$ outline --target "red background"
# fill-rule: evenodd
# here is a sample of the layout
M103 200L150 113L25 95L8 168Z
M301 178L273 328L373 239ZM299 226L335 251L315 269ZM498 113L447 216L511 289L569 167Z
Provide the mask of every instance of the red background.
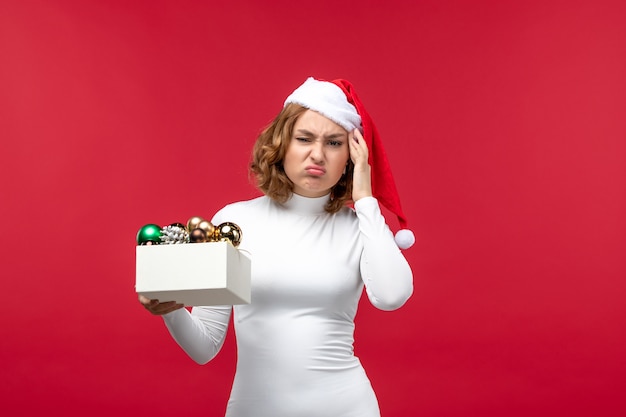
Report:
M384 416L620 416L626 413L625 307L626 247L626 3L619 1L459 1L261 2L18 0L0 4L0 137L2 292L0 354L0 405L12 415L165 415L220 416L225 408L236 359L232 333L219 358L204 367L194 364L172 341L160 319L146 314L134 295L134 237L139 226L151 222L165 224L197 215L209 217L226 203L257 195L245 172L255 134L279 111L285 96L309 75L329 79L341 77L352 80L383 136L406 213L419 241L406 254L415 274L415 295L401 311L380 313L364 302L357 318L357 350L374 384Z

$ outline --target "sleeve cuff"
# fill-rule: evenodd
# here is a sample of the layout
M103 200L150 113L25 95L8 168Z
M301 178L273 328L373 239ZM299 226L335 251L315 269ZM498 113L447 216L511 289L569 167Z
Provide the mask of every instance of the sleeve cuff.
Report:
M354 205L355 210L358 212L366 211L373 208L377 208L379 209L378 201L375 197L371 196L369 197L364 197L355 202Z

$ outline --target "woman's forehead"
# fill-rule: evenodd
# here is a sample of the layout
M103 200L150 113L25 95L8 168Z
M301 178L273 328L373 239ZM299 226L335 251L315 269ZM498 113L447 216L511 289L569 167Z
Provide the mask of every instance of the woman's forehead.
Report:
M335 135L335 134L346 135L347 131L341 126L335 122L321 114L312 110L306 110L297 120L294 126L294 132L299 130L318 135L322 135L326 136L330 134Z

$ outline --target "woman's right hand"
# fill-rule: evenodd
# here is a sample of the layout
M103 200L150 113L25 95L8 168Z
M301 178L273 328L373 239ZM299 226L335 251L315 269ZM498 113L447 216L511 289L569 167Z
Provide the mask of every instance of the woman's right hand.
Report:
M354 165L352 191L352 200L355 202L362 198L372 196L371 169L368 160L369 151L366 142L359 129L354 129L348 136L350 156Z
M178 304L174 301L164 302L160 302L155 299L150 299L144 296L138 295L139 301L148 311L154 315L163 315L179 309L185 306L182 304Z

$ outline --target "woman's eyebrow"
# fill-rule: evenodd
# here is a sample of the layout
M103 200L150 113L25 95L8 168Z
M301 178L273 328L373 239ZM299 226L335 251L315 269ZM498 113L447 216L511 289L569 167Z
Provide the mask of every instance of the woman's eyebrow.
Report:
M347 134L345 133L334 133L323 136L326 139L330 139L345 138ZM300 128L296 130L296 133L299 134L311 137L317 136L313 133L305 129Z
M326 139L331 139L344 138L348 135L345 133L333 133L335 134L330 134L325 136Z
M297 129L296 133L308 136L314 137L315 135L311 132L305 129Z

